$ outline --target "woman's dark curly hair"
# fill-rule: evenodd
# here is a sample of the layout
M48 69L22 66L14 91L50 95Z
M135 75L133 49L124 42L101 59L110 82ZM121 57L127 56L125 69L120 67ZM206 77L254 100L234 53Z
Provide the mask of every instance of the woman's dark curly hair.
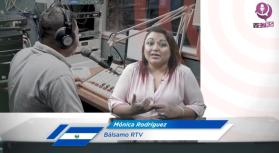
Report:
M144 55L145 46L145 42L148 35L152 32L160 33L164 35L169 45L170 49L170 55L171 53L168 63L168 65L169 81L171 77L176 68L182 61L182 59L179 53L179 48L175 40L172 35L172 34L169 33L162 28L160 27L154 27L149 30L144 39L144 43L142 47L142 59L140 62L140 74L143 81L145 81L145 79L148 74L148 62Z

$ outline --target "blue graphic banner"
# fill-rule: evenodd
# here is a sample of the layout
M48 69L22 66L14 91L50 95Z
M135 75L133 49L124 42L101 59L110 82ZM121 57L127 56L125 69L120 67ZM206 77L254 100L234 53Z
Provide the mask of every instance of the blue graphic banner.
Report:
M97 132L101 131L102 127L71 127L65 132L68 133L99 133Z
M56 139L56 140L53 145L54 146L85 146L101 131L103 127L69 127L68 124L61 124L49 135L47 139ZM56 138L60 135L60 136L57 140ZM66 129L66 132L62 132L65 131Z
M49 135L47 139L54 139L69 125L67 124L62 124L60 125Z
M222 127L227 121L228 120L113 120L109 125L107 128L110 129L167 129L171 128L182 129L218 129Z

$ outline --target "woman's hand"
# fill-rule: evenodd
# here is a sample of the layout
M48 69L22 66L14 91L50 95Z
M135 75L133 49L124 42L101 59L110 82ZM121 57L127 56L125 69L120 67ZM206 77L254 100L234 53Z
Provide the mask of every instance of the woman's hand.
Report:
M155 104L153 107L155 108L158 113L158 114L160 117L160 119L175 118L179 118L183 116L184 112L182 107L177 105L167 105L159 104Z
M143 102L137 102L136 97L136 96L134 93L132 100L132 102L130 110L132 115L135 115L147 112L153 109L154 105L150 103L153 101L149 98L144 99Z
M143 119L142 117L138 117L137 115L140 114L147 112L153 109L154 106L151 99L149 98L144 99L142 102L138 102L136 99L136 95L133 95L132 102L129 106L128 104L119 105L113 108L112 112L118 116L122 118L134 118ZM149 116L146 118L145 119L157 119L160 117L157 114L153 116Z

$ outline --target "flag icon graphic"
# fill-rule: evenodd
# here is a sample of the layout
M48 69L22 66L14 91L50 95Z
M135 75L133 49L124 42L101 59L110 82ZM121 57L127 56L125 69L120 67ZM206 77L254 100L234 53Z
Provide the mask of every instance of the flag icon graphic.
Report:
M53 145L54 146L85 146L101 131L102 127L69 127L66 131ZM66 127L68 125L61 125L52 132L48 138L49 139L53 139L59 135Z

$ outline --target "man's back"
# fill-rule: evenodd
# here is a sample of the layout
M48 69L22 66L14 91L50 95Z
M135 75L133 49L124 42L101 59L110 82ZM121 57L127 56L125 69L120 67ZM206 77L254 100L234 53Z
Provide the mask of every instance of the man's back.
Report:
M69 67L65 61L63 56L54 50L38 42L33 47L22 50L15 56L11 63L11 71L10 71L8 84L10 103L10 110L17 112L49 112L53 111L58 112L82 112L83 110L81 103L77 94L76 89L72 75Z

